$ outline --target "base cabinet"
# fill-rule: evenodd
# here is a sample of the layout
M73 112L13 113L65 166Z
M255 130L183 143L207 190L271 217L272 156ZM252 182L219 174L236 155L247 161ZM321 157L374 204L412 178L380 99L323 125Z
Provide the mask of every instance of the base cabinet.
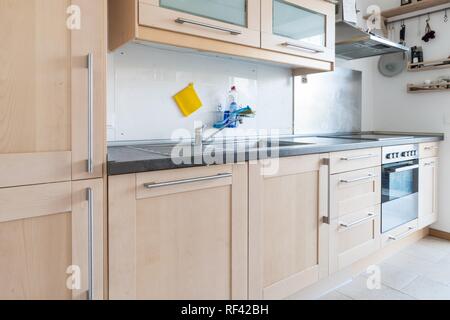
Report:
M145 173L109 177L109 299L247 299L247 164L239 164Z
M281 299L287 297L327 276L328 272L328 225L322 222L323 217L327 216L328 166L322 164L322 158L328 157L321 155L306 156L277 159L272 161L269 166L265 167L268 162L260 161L255 164L250 164L249 174L249 299Z
M0 189L0 299L25 300L42 300L87 299L91 294L94 299L103 299L103 238L103 181L98 180L70 182ZM91 260L89 252L94 253ZM92 288L88 285L92 279ZM92 241L88 234L93 235Z
M438 217L437 199L438 185L438 166L439 162L438 158L425 158L427 159L420 159L419 178L419 228L425 228L436 222Z

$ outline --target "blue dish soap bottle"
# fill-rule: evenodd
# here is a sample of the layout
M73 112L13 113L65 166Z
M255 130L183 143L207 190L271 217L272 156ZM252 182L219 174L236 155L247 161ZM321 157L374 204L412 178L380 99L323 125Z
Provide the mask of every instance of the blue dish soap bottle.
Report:
M238 110L238 94L236 86L232 86L231 90L229 91L228 98L229 113L228 116L232 121L228 126L228 128L235 128L237 127L236 116L235 112Z

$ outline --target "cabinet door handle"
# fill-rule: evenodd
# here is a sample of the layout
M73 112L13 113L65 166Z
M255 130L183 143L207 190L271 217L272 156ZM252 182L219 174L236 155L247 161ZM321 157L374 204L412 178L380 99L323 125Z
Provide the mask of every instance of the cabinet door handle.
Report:
M376 175L369 174L368 176L357 178L349 180L345 179L340 180L341 183L347 183L345 184L352 183L360 181L369 180L373 179L377 177Z
M326 179L326 185L323 190L322 188L319 189L323 192L320 193L320 197L325 197L326 199L326 208L327 216L322 218L322 222L326 224L331 224L331 220L330 199L330 174L329 176L330 170L330 159L328 158L323 158L321 161L321 166L322 166L327 169L326 170L325 181Z
M400 240L404 238L410 234L414 232L413 231L416 229L414 227L410 227L409 226L408 231L407 231L397 236L389 236L389 239L395 241Z
M438 147L432 146L428 146L424 147L424 150L429 151L433 150L438 149Z
M378 155L369 154L368 155L364 155L352 157L342 157L341 160L344 161L349 161L360 160L372 158L376 157Z
M301 51L307 52L310 53L323 53L324 51L324 49L314 47L306 45L302 45L294 43L289 42L285 42L281 44L283 46Z
M435 164L434 160L433 162L429 162L424 164L424 166L430 166L435 165Z
M94 196L92 188L87 188L87 192L88 212L88 285L87 300L94 300L94 288L93 284L94 280L94 202Z
M88 148L87 171L89 173L93 173L94 169L93 160L93 120L94 114L93 116L94 102L94 57L91 52L87 57L88 79L88 142Z
M193 20L182 18L180 17L175 20L176 23L183 24L190 24L199 26L207 28L225 32L229 33L232 35L241 35L242 33L241 31L233 29L218 26L201 22Z
M369 213L367 217L363 218L352 223L350 223L340 222L340 226L346 228L350 228L354 226L358 225L369 220L373 220L376 216L375 214L371 213Z
M232 173L221 173L223 174L219 174L212 176L207 176L203 177L186 179L173 181L159 183L153 182L144 184L144 188L151 189L163 187L178 185L204 181L214 180L232 177Z

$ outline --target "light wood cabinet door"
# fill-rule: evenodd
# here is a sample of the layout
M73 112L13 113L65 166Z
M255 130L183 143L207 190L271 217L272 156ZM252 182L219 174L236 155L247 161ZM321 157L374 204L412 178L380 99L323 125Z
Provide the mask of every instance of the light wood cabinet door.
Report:
M261 0L261 44L262 48L305 57L318 60L333 62L335 61L335 5L321 0Z
M420 144L419 149L419 153L420 159L437 157L439 154L439 143L437 142L434 142L430 143L426 143Z
M38 300L88 299L88 290L95 299L103 299L103 251L102 246L103 226L103 190L102 179L77 182L68 182L0 189L0 299L28 300L33 298ZM89 234L94 235L91 240ZM92 286L88 285L92 279ZM88 200L88 189L90 195Z
M437 201L438 193L438 165L439 159L437 158L420 159L419 178L419 229L424 228L429 226L437 221L438 215Z
M380 216L380 205L364 209L344 216L337 219L332 220L331 224L330 239L330 273L334 273L351 265L361 259L368 256L381 248L380 233L381 233Z
M105 153L104 133L105 85L106 27L106 0L0 0L0 37L2 42L0 80L0 175L5 178L0 179L0 187L6 187L68 181L72 178L88 178L101 177ZM87 52L94 52L96 64L93 79L93 115L92 120L93 132L90 141L87 136L88 116ZM71 5L78 5L81 10L81 30L69 30L67 23L69 17L68 10ZM91 140L94 168L92 173L87 173L87 151Z
M381 167L375 167L373 168L365 169L338 174L332 175L330 177L330 212L331 220L342 218L348 214L376 206L381 203Z
M322 221L327 215L328 179L328 166L322 164L322 157L327 159L328 155L312 155L307 156L277 159L270 162L260 161L255 164L250 164L249 174L249 299L283 299L316 282L328 275L328 238L329 226Z
M247 164L236 164L155 172L110 177L109 183L109 299L247 299L247 293L247 169Z
M256 47L260 47L260 0L239 0L219 1L197 0L186 1L180 0L139 0L139 25L178 32L213 39Z

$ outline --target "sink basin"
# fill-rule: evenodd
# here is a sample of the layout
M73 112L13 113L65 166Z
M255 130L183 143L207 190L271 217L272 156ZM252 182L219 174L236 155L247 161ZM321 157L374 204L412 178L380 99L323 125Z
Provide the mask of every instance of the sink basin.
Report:
M311 143L305 143L289 141L279 141L275 142L270 140L236 140L232 141L211 142L203 145L203 152L209 153L216 152L246 152L265 149L268 149L296 147L304 145L311 145ZM170 157L175 147L186 150L185 148L192 148L191 154L194 154L195 146L191 144L155 144L151 145L146 145L132 146L128 147L135 150L147 152L166 157Z

